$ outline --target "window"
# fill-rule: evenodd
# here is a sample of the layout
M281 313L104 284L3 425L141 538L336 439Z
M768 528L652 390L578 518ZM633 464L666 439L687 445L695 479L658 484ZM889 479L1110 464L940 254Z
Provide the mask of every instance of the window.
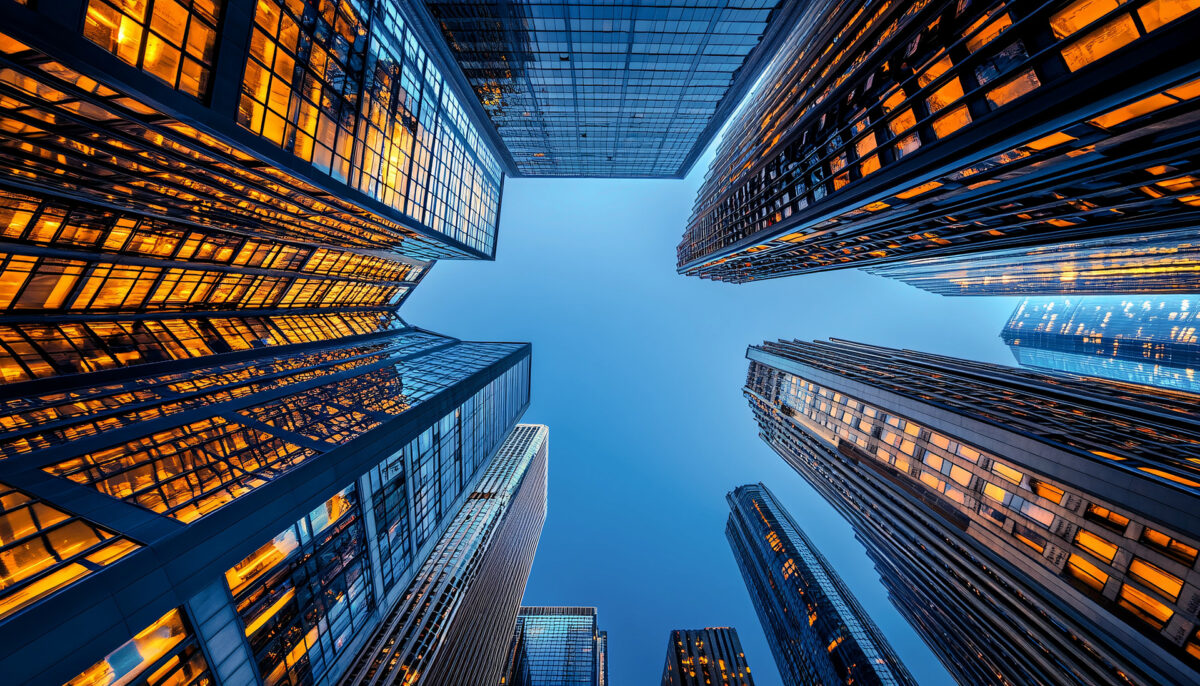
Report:
M1173 601L1177 600L1182 589L1182 580L1157 566L1140 558L1135 557L1130 565L1129 572L1130 577L1142 582L1168 599Z
M132 684L140 686L163 686L178 684L209 683L210 679L207 665L187 626L180 609L173 609L71 681L65 686L106 686ZM141 681L136 678L148 672Z
M1195 563L1199 551L1195 548L1185 544L1174 538L1147 526L1140 537L1141 542L1189 566Z
M173 88L197 97L206 96L215 54L216 31L221 5L217 0L89 0L83 36L129 64L157 77Z
M1119 547L1085 529L1080 529L1075 536L1075 542L1077 546L1084 550L1111 564Z
M1149 595L1132 586L1125 584L1121 589L1117 604L1131 612L1143 621L1157 629L1163 628L1173 615L1173 610L1161 602Z
M1089 520L1097 523L1117 533L1123 534L1130 520L1128 518L1096 504L1089 504L1084 516Z
M1076 554L1071 554L1065 569L1067 574L1097 592L1102 591L1108 579L1108 575L1088 560Z
M5 617L135 551L139 545L106 529L63 511L22 491L0 483L0 619Z
M993 462L991 470L993 473L1016 485L1020 485L1024 477L1023 473L999 462Z
M1036 480L1031 480L1030 486L1034 493L1041 497L1045 498L1052 501L1057 504L1061 504L1064 495L1064 491L1047 483Z

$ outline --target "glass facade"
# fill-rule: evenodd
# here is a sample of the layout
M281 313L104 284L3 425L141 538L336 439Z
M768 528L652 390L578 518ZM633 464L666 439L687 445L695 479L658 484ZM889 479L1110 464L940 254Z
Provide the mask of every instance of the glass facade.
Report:
M212 0L116 2L92 0L79 5L84 16L68 17L39 5L5 8L6 32L0 34L0 66L7 74L0 99L5 108L0 145L0 187L7 193L31 194L31 203L96 199L111 215L118 209L142 215L148 222L169 220L197 226L333 247L388 251L422 260L439 258L492 259L503 175L497 157L449 88L397 4L372 0L340 4L323 0L258 3L251 17L225 12L224 3Z
M208 686L214 683L206 661L181 611L174 608L97 663L68 682L65 686Z
M402 599L383 621L342 681L349 684L402 683L441 684L500 683L513 626L545 517L548 455L548 431L545 426L519 425L514 428L405 591ZM380 529L380 553L383 558L384 534Z
M1052 246L991 251L985 254L920 259L868 268L869 273L897 279L913 286L942 295L1051 295L1162 294L1191 294L1200 292L1200 232L1190 228L1056 244Z
M553 0L517 0L513 2L426 0L436 31L443 34L467 79L510 152L519 174L529 176L668 177L684 175L759 73L760 63L773 52L784 26L774 30L773 22L787 12L779 0L678 0L629 3Z
M1192 227L1196 222L1196 161L1178 151L1194 149L1199 130L1192 116L1200 93L1200 70L1186 45L1200 19L1195 2L1082 0L974 2L942 0L915 3L812 1L763 76L760 87L729 128L701 189L676 256L680 273L734 283L825 270L1073 241L1083 238Z
M1195 569L1197 542L1191 518L1200 484L1179 474L1170 455L1172 441L1195 435L1197 428L1191 394L1050 373L1042 373L846 342L810 343L780 341L750 348L751 365L745 390L763 439L849 520L874 561L895 605L962 683L1191 683L1200 669L1200 632L1190 603L1200 600Z
M662 686L704 686L714 684L725 686L753 686L754 682L735 629L728 627L718 627L693 630L673 630L669 639L662 681Z
M607 686L607 636L598 630L596 609L583 607L521 607L518 615L504 683L510 686Z
M1199 300L1193 296L1090 296L1066 298L1031 298L1019 303L1000 334L1018 363L1025 367L1107 378L1118 381L1200 393L1200 379L1195 376L1200 364L1200 344L1197 337Z
M726 534L785 684L823 683L916 685L912 678L883 635L834 570L765 485L741 485L726 496L732 512L726 525Z

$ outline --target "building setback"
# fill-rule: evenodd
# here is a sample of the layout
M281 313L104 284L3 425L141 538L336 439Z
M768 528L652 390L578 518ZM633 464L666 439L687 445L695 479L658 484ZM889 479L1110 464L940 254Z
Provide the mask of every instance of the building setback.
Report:
M763 439L849 520L874 562L893 602L961 684L1191 684L1197 680L1200 655L1198 546L1196 457L1200 431L1192 395L1095 379L1045 373L839 341L816 343L778 341L749 348L750 369L745 390Z
M672 630L669 640L661 686L703 686L709 684L718 684L722 686L753 686L753 680L735 629L730 627L711 627L697 630Z
M729 127L700 191L676 256L679 273L735 283L833 269L900 263L911 259L970 254L1195 227L1200 211L1195 181L1200 162L1193 154L1200 132L1195 114L1200 98L1200 58L1190 43L1200 24L1193 4L1121 4L1096 0L1009 0L997 3L968 3L946 0L916 3L811 1L765 72L758 89Z
M1042 295L1194 294L1200 292L1200 230L1188 228L1084 240L1047 246L991 251L987 253L911 260L867 268L870 273L896 279L913 286L942 295Z
M608 686L607 646L607 633L598 629L596 609L587 607L521 607L517 617L503 682L508 686Z
M451 59L456 60L511 155L517 176L650 177L683 177L738 105L776 49L804 3L778 0L676 0L668 4L585 0L426 0L430 33L444 35Z
M731 510L725 532L784 681L789 686L809 684L878 684L914 686L915 682L883 635L834 570L773 495L763 484L740 486L726 496Z
M548 428L541 425L517 425L510 434L412 582L339 683L349 686L399 683L453 686L470 683L500 684L514 624L547 510Z
M1092 296L1061 298L1028 298L1017 305L1001 333L1018 363L1025 367L1107 378L1122 382L1147 384L1163 388L1200 393L1200 379L1195 376L1200 364L1200 344L1196 333L1200 322L1200 301L1194 296L1132 296Z

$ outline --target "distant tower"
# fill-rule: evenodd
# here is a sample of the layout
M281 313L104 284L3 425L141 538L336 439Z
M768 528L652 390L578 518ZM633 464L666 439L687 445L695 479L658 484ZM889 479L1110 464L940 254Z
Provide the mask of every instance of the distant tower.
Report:
M1200 295L1131 295L1127 296L1091 296L1026 299L1016 307L1001 334L1019 364L1025 367L1107 378L1120 382L1149 384L1163 388L1200 393Z
M810 684L836 684L916 686L914 681L881 632L830 565L768 489L761 484L740 486L726 496L731 510L725 531L785 684L799 686Z
M518 614L510 648L504 684L508 686L607 686L608 679L607 656L607 634L598 629L596 609L589 607L522 607Z
M662 679L662 686L704 686L709 685L732 686L755 686L736 631L730 627L695 629L697 630L673 630L670 635Z

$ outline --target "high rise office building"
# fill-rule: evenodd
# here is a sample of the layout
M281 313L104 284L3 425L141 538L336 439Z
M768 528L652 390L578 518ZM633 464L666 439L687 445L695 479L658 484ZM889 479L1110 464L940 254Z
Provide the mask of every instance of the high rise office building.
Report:
M548 430L546 426L518 425L510 434L425 563L416 574L401 599L385 619L340 682L348 685L404 684L452 686L501 683L516 617L547 510Z
M437 258L491 259L502 177L495 151L440 74L443 68L392 3L150 1L137 4L84 0L70 3L0 2L0 374L5 381L0 438L0 672L12 683L327 683L335 679L435 546L528 403L530 350L527 344L464 342L407 325L394 311Z
M696 630L672 630L669 640L661 686L702 686L716 684L723 686L753 686L754 682L736 631L730 627L712 627Z
M598 629L596 609L588 607L522 607L518 613L503 683L510 686L608 686L607 650L607 633Z
M785 685L798 686L805 684L864 684L916 686L912 678L883 635L834 570L773 495L762 483L741 486L726 495L731 511L726 528L727 536Z
M669 3L612 2L605 0L424 0L430 32L443 34L450 51L510 153L515 174L522 176L683 177L748 92L805 3L793 0L675 0Z
M1188 294L1200 293L1200 230L1188 228L1085 240L1037 247L994 250L981 254L919 259L867 268L870 273L896 279L913 286L942 295L1025 295Z
M676 256L680 273L734 283L816 271L1077 241L1084 239L1194 227L1200 215L1195 151L1200 132L1195 116L1200 94L1200 60L1190 41L1200 28L1196 3L1167 1L1125 4L1102 0L1008 0L990 3L943 0L916 2L812 0L762 77L758 90L729 127L699 194Z
M1200 336L1200 300L1197 296L1131 295L1127 296L1092 296L1061 298L1028 298L1017 305L1001 333L1018 363L1025 367L1107 378L1122 382L1146 384L1200 394Z
M849 520L875 563L895 605L962 684L1191 684L1200 676L1200 575L1197 571L1200 421L1191 394L844 342L807 343L782 341L749 348L750 369L745 390L763 439Z

